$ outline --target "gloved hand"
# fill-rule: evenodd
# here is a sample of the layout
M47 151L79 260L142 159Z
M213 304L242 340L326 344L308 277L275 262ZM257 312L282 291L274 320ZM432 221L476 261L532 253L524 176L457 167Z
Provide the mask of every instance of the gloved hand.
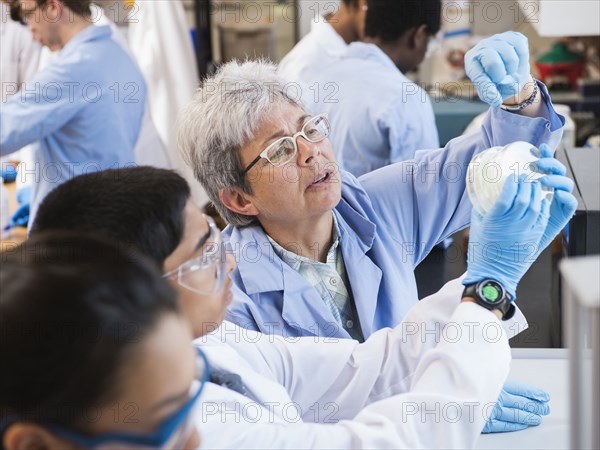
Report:
M0 170L0 176L3 180L6 183L15 181L17 174L17 172L14 166L10 164L2 163L2 166Z
M17 191L16 195L16 199L19 205L21 205L30 204L31 200L31 196L32 188L29 186L25 186Z
M465 70L467 75L473 83L481 100L495 107L500 106L503 101L516 95L522 90L530 78L530 70L528 40L525 36L517 32L509 31L482 40L474 47L465 54Z
M471 217L471 228L468 249L468 262L467 275L463 281L464 285L473 284L486 278L494 279L503 285L507 292L515 298L517 284L535 259L531 250L532 246L537 249L548 222L550 202L542 196L540 181L527 181L527 176L523 174L517 179L514 174L507 179L500 195L490 210L483 217L473 209Z
M578 203L576 199L571 193L574 187L574 182L569 178L565 176L566 172L565 166L552 156L554 153L546 143L540 146L541 157L536 164L538 170L549 174L540 179L541 185L554 188L554 196L550 208L550 215L547 227L545 231L536 254L535 259L540 254L567 225L576 210Z
M516 431L524 429L530 426L536 426L540 424L542 420L542 416L548 415L550 411L548 404L550 397L548 393L542 390L527 384L513 381L507 381L504 386L497 403L493 409L488 420L485 425L482 433L491 433Z
M10 228L17 227L27 227L29 220L30 208L30 204L28 203L20 206L17 210L11 217L9 226Z
M20 227L27 227L29 220L30 209L31 191L31 187L26 187L18 190L16 197L18 202L20 206L10 219L9 227L11 228L19 226Z

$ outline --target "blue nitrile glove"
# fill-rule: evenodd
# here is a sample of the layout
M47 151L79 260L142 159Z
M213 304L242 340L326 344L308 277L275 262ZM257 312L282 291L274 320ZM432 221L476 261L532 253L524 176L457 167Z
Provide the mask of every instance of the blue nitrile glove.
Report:
M536 163L537 169L548 174L540 179L540 183L545 186L554 188L554 195L550 209L550 215L547 227L542 238L536 257L541 253L566 226L575 212L578 204L577 200L571 193L574 187L574 182L569 178L565 176L566 172L565 166L559 161L553 157L554 153L546 143L540 146L541 157Z
M540 181L527 181L527 175L523 174L517 179L514 174L507 178L500 195L490 210L483 217L473 209L471 216L471 228L468 249L468 262L467 275L463 281L464 285L473 284L486 278L490 278L497 281L515 298L517 284L534 261L532 248L536 251L548 223L550 202L542 196Z
M18 190L16 194L16 199L19 205L21 205L30 204L31 200L31 197L32 189L29 185Z
M465 70L467 75L473 83L481 100L495 107L500 106L503 101L516 95L522 90L530 78L530 70L528 40L525 36L517 32L509 31L482 40L474 47L465 54Z
M0 177L4 180L5 184L7 182L11 182L15 181L17 174L17 172L14 166L10 164L7 164L3 163L1 168L0 171Z
M10 220L10 225L9 223L10 228L17 227L27 227L29 220L30 208L30 204L28 203L20 206L17 210L12 216Z
M483 429L482 433L487 433L508 432L521 430L531 426L536 426L540 424L542 420L542 416L548 415L550 411L548 403L550 399L549 393L530 385L513 381L507 381L504 386L497 403L491 412L490 416Z
M18 191L16 195L17 201L20 206L11 218L9 226L11 228L19 226L20 227L27 227L29 220L30 209L31 191L31 187L24 187Z

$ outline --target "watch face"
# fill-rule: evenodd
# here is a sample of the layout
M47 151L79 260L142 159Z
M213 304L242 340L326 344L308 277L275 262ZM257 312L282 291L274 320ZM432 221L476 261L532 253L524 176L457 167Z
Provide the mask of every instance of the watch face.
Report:
M504 295L504 290L500 284L492 280L486 280L481 282L478 288L479 293L480 297L490 304L494 304L501 303L503 299Z

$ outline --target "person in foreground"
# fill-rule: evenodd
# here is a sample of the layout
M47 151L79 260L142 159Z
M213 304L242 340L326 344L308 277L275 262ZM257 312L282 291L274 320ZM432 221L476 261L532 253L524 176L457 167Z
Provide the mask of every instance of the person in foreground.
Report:
M90 236L57 232L29 239L10 255L4 255L0 271L2 294L0 298L0 358L3 362L0 390L0 448L8 450L100 448L106 449L145 448L193 449L198 447L200 439L194 420L207 375L205 358L189 344L193 334L178 309L175 292L161 276L154 264L137 253Z
M285 338L263 335L222 321L227 304L229 287L221 274L233 269L231 257L215 251L219 240L217 233L208 233L209 227L189 198L189 190L181 177L168 171L150 168L135 168L81 176L56 189L44 202L32 230L33 236L44 230L65 229L85 231L138 247L162 267L180 294L180 303L194 330L197 344L203 348L213 366L222 371L240 374L242 383L236 391L210 382L203 397L202 437L207 448L348 447L390 446L401 447L472 446L484 426L501 426L507 431L539 424L543 415L548 413L547 397L534 394L518 397L507 395L494 407L503 378L489 401L480 398L475 406L461 405L461 415L469 424L446 423L424 412L436 405L436 395L447 387L450 397L443 397L450 403L473 395L470 377L473 370L483 370L479 376L496 378L497 360L491 363L477 357L462 359L461 347L483 343L444 342L444 324L455 325L455 310L468 315L482 309L466 300L460 304L462 288L458 280L449 283L438 293L425 299L413 308L406 320L393 330L382 330L362 344L349 340L313 338ZM539 201L539 188L520 183L518 199L519 207L502 214L503 221L522 214L528 199ZM500 322L485 315L472 318L481 328L494 326L494 342L484 343L507 349L505 332L496 327ZM414 376L416 369L431 364L443 370L434 376ZM526 233L525 223L518 219L515 226ZM527 233L528 239L537 239L537 229ZM481 276L487 271L481 266L472 276ZM539 217L538 227L544 227L544 211ZM505 207L508 197L517 195L514 191L505 193ZM422 393L410 392L411 386L418 386ZM462 376L452 376L445 370L458 371ZM523 273L512 272L515 282ZM471 257L478 260L482 256L471 251ZM526 215L535 215L539 205ZM210 285L206 280L223 280ZM405 414L398 414L408 404ZM524 261L523 272L530 263ZM570 196L566 185L564 195ZM450 440L443 438L449 432Z

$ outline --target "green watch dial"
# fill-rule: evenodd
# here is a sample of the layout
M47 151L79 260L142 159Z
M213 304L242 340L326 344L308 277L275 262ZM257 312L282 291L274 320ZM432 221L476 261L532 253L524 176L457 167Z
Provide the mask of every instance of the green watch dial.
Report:
M485 280L479 284L478 291L479 295L483 300L489 304L493 305L498 304L502 302L504 297L504 290L500 284L493 280Z
M483 287L482 292L485 299L491 302L493 302L497 301L500 295L500 294L497 289L493 286L488 285L488 286Z

